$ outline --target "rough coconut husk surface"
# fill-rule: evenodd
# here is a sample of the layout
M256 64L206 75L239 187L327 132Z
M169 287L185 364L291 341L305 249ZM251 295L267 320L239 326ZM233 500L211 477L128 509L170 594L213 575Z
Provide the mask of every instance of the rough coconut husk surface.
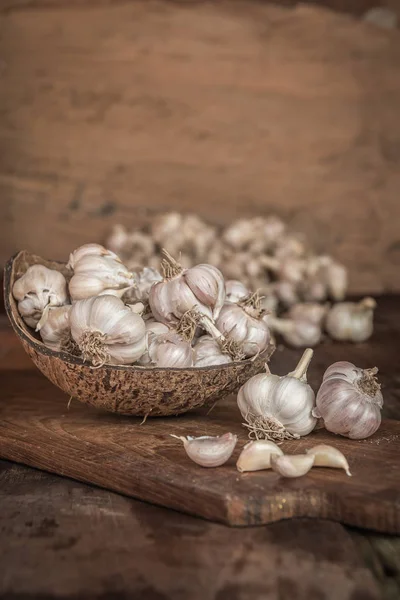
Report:
M121 414L139 416L163 416L180 414L192 409L212 404L229 394L234 393L252 376L263 371L266 363L275 349L272 345L255 360L248 360L201 368L175 369L165 369L150 367L104 365L94 369L80 358L68 353L52 351L44 345L34 331L25 325L18 312L16 303L11 293L14 281L19 277L33 264L42 264L63 273L68 279L71 275L63 264L46 260L22 251L9 261L5 269L5 298L6 310L12 325L27 352L35 364L45 376L69 396L96 407Z

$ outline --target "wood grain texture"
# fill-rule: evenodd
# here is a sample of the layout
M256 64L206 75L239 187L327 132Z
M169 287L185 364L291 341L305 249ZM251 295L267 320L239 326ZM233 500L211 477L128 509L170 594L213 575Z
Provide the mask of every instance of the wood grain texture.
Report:
M400 289L397 274L400 257L398 188L400 181L400 127L398 123L400 42L398 33L374 28L333 12L301 6L290 10L264 3L238 2L200 3L164 3L153 1L111 5L69 6L5 12L0 16L0 193L4 201L1 207L0 263L23 246L39 254L64 260L71 248L86 241L102 239L114 221L138 226L161 209L197 210L206 218L221 223L238 216L278 212L296 228L306 232L317 250L331 251L351 268L352 291L369 292Z
M227 527L143 503L100 489L0 460L0 562L0 594L3 600L186 600L327 600L382 600L376 576L368 569L350 535L340 524L324 521L300 520L280 522L267 527L239 529Z
M318 443L329 443L340 449L348 459L354 477L349 478L341 471L330 469L314 469L305 477L295 480L284 480L272 471L238 474L234 464L246 439L234 397L218 403L211 415L195 413L175 419L153 419L142 426L140 420L102 413L74 403L68 411L66 398L34 372L6 382L0 416L0 457L23 463L97 485L157 504L231 525L259 525L293 517L327 518L359 527L400 534L400 421L384 421L378 433L366 440L354 441L337 437L321 429L302 439L284 443L281 448L287 453L300 453ZM238 434L240 442L232 458L218 470L201 468L188 459L180 442L170 437L170 433L177 435L220 435L228 431Z

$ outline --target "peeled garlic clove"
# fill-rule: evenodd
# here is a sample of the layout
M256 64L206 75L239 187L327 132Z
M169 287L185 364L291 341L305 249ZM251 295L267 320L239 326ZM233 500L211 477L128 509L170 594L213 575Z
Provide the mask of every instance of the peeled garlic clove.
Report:
M314 456L309 454L301 454L297 455L285 455L281 456L271 455L271 466L274 471L287 478L294 478L302 476L309 472L314 463Z
M271 468L271 456L275 455L279 456L283 456L282 450L274 442L267 440L250 441L243 449L236 464L238 471L243 472L263 470Z
M204 467L216 467L222 465L229 459L232 454L237 442L237 436L231 433L227 433L221 436L214 436L188 437L172 435L172 437L179 439L183 442L185 450L190 459L196 463Z
M343 468L348 476L351 476L348 463L344 455L340 451L333 447L325 444L321 444L306 450L306 454L314 456L314 461L313 466L329 467L334 468Z

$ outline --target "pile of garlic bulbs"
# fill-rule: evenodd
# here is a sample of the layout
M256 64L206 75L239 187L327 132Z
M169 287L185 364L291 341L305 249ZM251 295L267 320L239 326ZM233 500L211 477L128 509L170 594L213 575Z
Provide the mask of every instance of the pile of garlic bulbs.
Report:
M130 232L123 225L115 225L106 242L107 248L119 255L128 267L135 271L145 268L158 270L163 247L167 248L178 260L185 269L204 262L215 266L222 272L226 280L226 292L228 300L236 302L257 291L260 298L260 307L270 313L266 320L272 333L279 335L286 344L297 347L316 346L326 333L334 340L360 342L367 340L372 333L375 303L370 297L357 304L344 301L347 293L348 279L347 269L328 255L318 255L308 246L301 235L290 232L284 222L276 216L241 219L224 228L218 228L207 223L196 215L172 212L157 216L148 227Z
M105 364L181 368L221 365L262 354L269 346L271 337L257 294L247 294L234 301L227 299L225 279L219 269L205 262L186 269L164 250L159 271L149 266L135 272L131 271L114 251L90 242L72 251L66 266L66 275L42 265L33 265L14 283L13 292L22 318L29 327L35 328L45 345L55 351L63 351L80 357L94 367L100 367Z

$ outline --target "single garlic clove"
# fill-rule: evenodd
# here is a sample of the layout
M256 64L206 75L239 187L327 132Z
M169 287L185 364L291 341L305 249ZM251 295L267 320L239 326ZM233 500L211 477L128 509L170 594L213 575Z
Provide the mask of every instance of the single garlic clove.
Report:
M178 436L171 434L171 436L181 440L183 444L188 457L196 463L204 467L216 467L222 465L229 459L232 454L237 442L237 436L231 433L227 433L221 436L206 436L196 437L188 436L187 438L183 436Z
M351 474L347 460L343 454L337 449L331 446L324 444L320 444L307 450L306 449L306 454L314 457L314 461L313 466L329 467L334 468L343 468L348 476L351 476Z
M238 471L242 472L255 471L271 468L271 455L279 456L283 456L283 451L274 442L267 440L250 441L243 449L236 464Z
M301 454L297 455L284 455L280 456L274 455L271 456L271 466L274 471L287 478L294 478L302 476L309 472L314 463L314 456L309 454Z

